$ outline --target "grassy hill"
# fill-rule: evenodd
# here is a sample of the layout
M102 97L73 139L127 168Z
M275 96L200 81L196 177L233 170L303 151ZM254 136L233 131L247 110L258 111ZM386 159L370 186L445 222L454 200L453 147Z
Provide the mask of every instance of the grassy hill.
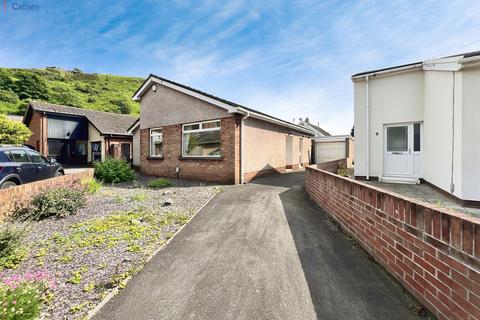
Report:
M23 115L29 100L36 100L65 105L110 112L129 114L139 114L139 104L131 100L132 96L142 83L144 79L129 77L99 74L87 74L78 69L70 70L65 70L54 67L48 67L44 69L16 69L0 68L0 114L16 114Z

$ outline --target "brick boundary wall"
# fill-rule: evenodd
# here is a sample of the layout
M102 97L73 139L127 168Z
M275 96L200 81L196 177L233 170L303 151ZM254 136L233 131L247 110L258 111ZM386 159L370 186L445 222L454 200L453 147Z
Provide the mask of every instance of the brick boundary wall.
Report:
M317 168L325 171L333 173L337 173L340 163L344 163L343 164L346 169L347 165L347 159L339 159L331 161L317 164L316 165Z
M480 319L480 219L456 212L452 212L359 182L330 173L310 166L306 169L305 186L306 193L347 232L409 291L434 314L440 319Z
M15 187L7 189L0 189L0 220L14 209L17 203L28 201L34 195L45 190L60 187L72 187L77 186L80 181L85 178L93 178L94 169L85 169L87 170L75 173L25 184Z

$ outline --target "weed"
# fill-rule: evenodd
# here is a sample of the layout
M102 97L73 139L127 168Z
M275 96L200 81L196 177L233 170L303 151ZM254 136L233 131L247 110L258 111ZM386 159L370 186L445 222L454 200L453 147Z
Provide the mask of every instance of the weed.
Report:
M102 185L101 182L100 182L93 178L84 178L86 179L82 179L81 182L80 182L84 189L86 193L90 194L94 194L98 192L100 189Z
M11 269L16 268L17 265L25 259L28 254L28 248L22 244L22 240L25 234L25 230L20 227L10 223L7 223L0 225L0 269L6 268Z
M91 283L86 284L83 289L84 292L90 292L94 290L95 286L94 282L89 282Z
M151 180L148 185L151 188L163 188L172 186L172 182L168 179L164 178L159 178L157 179Z
M83 302L83 303L76 305L70 308L70 313L74 314L77 313L81 312L83 309L89 305L89 302Z
M137 201L141 202L145 201L147 196L145 196L147 195L143 193L139 193L137 194L136 194L132 196L131 195L131 200L133 201Z

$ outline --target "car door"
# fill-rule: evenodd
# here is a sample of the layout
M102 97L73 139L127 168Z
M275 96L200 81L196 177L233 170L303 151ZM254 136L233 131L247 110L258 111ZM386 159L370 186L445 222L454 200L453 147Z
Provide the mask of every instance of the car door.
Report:
M9 151L16 166L16 171L20 178L22 183L26 183L31 182L38 180L38 171L35 165L31 161L26 151L21 149L13 149Z
M31 161L34 165L36 167L37 173L37 180L41 180L53 177L55 173L51 171L53 169L48 160L39 153L37 152L32 150L28 150L27 152L29 156Z

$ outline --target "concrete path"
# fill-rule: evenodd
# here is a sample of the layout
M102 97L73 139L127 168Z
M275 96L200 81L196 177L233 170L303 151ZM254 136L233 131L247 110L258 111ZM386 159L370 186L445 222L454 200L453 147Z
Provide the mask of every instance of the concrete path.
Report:
M224 192L217 196L179 233L169 245L150 261L141 272L132 279L124 290L103 307L94 319L347 319L417 319L411 308L416 302L404 293L386 276L378 265L369 261L363 251L354 247L344 234L338 231L314 203L307 198L303 190L303 172L258 179L252 184L240 186L226 186Z

